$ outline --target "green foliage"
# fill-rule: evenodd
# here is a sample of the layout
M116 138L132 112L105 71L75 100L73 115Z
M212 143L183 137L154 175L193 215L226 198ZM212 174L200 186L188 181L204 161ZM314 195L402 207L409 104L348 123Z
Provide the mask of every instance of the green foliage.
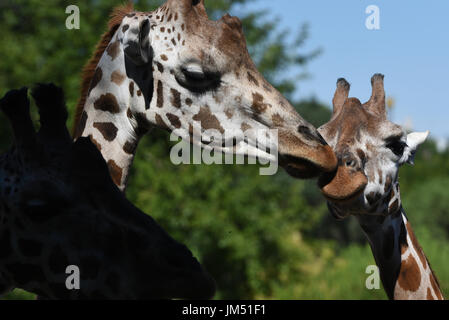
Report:
M387 297L381 285L379 289L368 290L365 286L365 281L370 274L366 274L366 267L375 264L371 251L368 245L350 245L337 254L334 251L316 274L308 279L304 285L304 295L300 297L307 299L357 299L361 300L380 299L386 299Z
M449 205L448 207L449 196L448 192L449 188L449 177L447 176L439 177L429 180L425 180L408 193L404 195L403 199L405 208L413 224L423 229L432 230L434 236L444 239L449 239ZM419 198L419 202L415 200Z
M150 214L174 237L187 245L214 276L218 284L218 298L318 299L385 299L385 294L380 290L368 291L365 287L365 268L375 262L354 218L338 223L331 218L314 181L301 181L292 179L282 172L273 177L260 176L256 165L188 165L174 166L169 160L170 143L166 133L155 131L141 141L135 160L127 196L140 208ZM64 87L72 120L79 92L81 70L106 26L109 13L114 6L121 4L123 0L81 0L70 3L63 0L2 0L0 4L0 30L2 30L0 70L0 96L10 89L39 82L51 81ZM437 153L434 143L427 143L418 155L415 168L401 168L401 182L405 207L420 239L445 290L449 291L449 274L445 267L449 262L447 243L448 222L449 152ZM278 31L278 21L261 12L239 12L247 38L249 50L260 70L281 92L290 98L303 74L303 66L318 55L319 49L305 54L301 47L308 38L307 24L298 30ZM314 100L292 101L302 116L317 127L330 118L330 109ZM251 0L215 0L206 2L209 15L215 19ZM79 5L81 13L81 30L65 30L65 7L70 4ZM0 150L5 150L11 139L6 121L0 114ZM163 1L135 0L137 10L150 10ZM19 289L5 297L9 299L27 299L35 297ZM298 33L298 40L290 44L286 41L288 32ZM285 76L285 70L297 70L298 74L290 78Z
M296 109L301 115L305 119L317 128L327 122L331 117L332 113L330 109L326 106L322 105L313 98L309 100L300 101L295 104Z
M20 289L14 289L13 291L7 294L3 297L0 300L34 300L36 299L36 295L25 291Z

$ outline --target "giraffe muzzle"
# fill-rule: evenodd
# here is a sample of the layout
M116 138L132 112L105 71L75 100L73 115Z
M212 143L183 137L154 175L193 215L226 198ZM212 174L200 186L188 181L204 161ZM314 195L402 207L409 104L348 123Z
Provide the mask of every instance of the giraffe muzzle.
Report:
M366 175L361 170L355 170L351 165L340 165L335 172L325 174L321 176L318 182L318 185L323 195L330 201L349 202L359 197L364 190L368 182Z

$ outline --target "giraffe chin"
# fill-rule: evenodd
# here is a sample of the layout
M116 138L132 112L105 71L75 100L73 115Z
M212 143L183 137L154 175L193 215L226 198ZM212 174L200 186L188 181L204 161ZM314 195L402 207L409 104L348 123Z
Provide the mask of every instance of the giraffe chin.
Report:
M298 152L294 155L290 154L279 154L279 160L280 166L284 168L289 175L295 178L304 179L310 179L318 177L326 173L335 172L337 161L335 154L328 145L319 147L319 152L308 150L302 150L302 152Z
M350 216L385 216L386 214L383 209L382 204L385 199L380 197L379 200L371 204L366 198L365 191L366 193L365 187L358 192L351 196L343 199L338 199L331 197L327 195L322 192L327 201L328 209L332 216L338 220L342 220Z
M320 166L316 165L310 161L305 159L290 157L292 156L284 156L280 162L282 166L291 177L301 179L310 179L318 177L323 171L323 170Z

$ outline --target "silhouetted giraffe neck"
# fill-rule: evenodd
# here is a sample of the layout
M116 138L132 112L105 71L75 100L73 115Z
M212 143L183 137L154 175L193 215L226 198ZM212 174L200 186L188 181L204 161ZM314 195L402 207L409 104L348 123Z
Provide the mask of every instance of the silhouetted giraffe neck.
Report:
M113 183L103 158L88 138L80 138L73 143L65 126L67 115L62 89L50 84L39 84L31 93L39 112L41 128L36 134L30 115L27 88L9 91L0 101L0 109L7 117L12 127L14 139L14 147L0 156L0 296L14 288L20 288L48 299L151 299L182 298L199 299L212 297L215 291L215 283L186 247L172 239L154 220L130 203ZM75 270L78 286L71 288L67 270Z
M435 275L423 251L416 238L402 206L400 206L396 213L385 216L361 216L357 218L369 241L376 263L379 267L382 283L387 294L390 299L399 300L440 300L444 298Z

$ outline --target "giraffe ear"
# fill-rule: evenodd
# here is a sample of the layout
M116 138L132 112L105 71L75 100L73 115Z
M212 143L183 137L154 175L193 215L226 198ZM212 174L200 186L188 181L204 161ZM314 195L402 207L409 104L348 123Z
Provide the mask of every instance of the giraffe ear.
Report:
M416 152L419 146L425 142L429 134L429 130L425 132L414 132L407 135L407 147L404 153L404 162L413 165Z
M150 43L150 21L147 17L143 19L137 19L139 20L132 19L132 22L127 30L124 35L123 41L125 54L134 64L139 65L143 65L149 63L152 58L152 49Z

